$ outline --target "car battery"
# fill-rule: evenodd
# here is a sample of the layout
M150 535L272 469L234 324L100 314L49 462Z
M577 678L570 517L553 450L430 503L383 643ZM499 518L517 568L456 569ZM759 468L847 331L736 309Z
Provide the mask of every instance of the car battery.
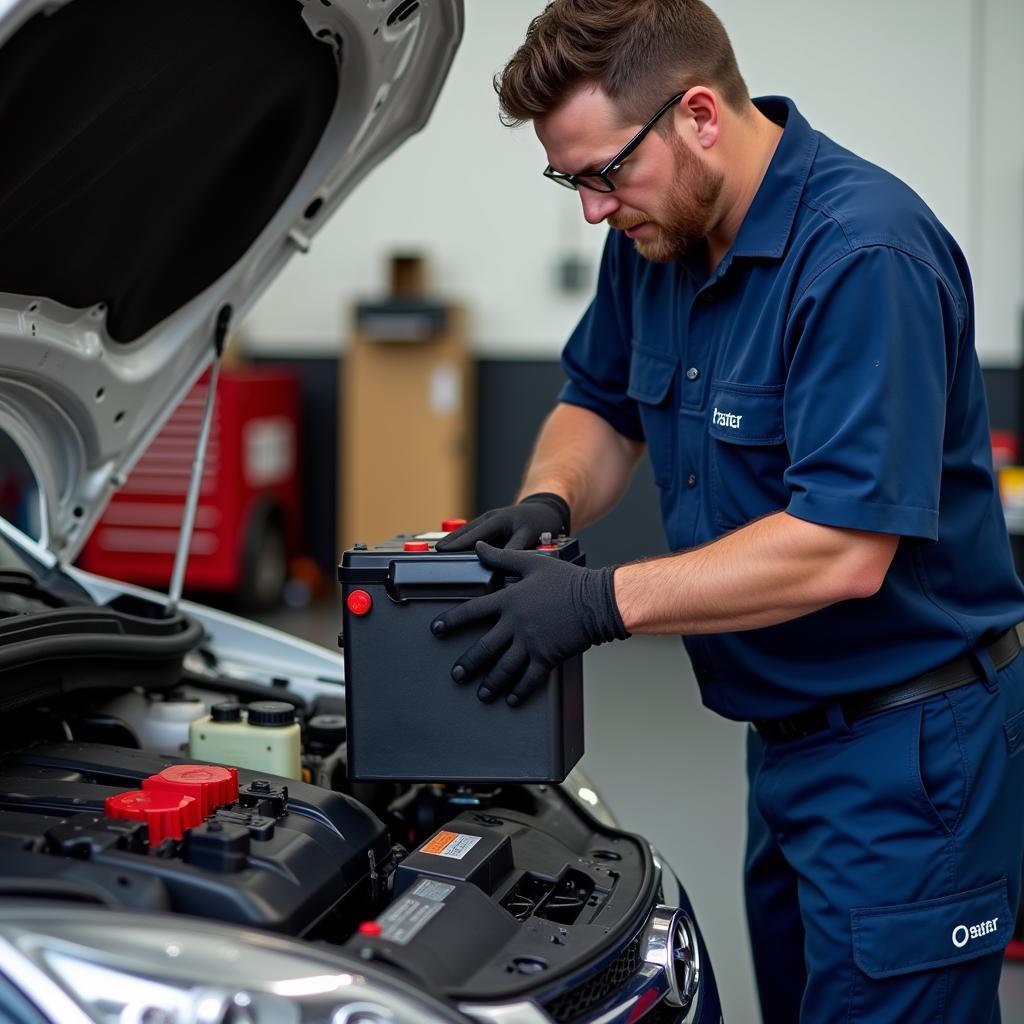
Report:
M501 697L486 704L477 699L478 679L461 685L452 680L451 669L457 659L488 631L493 622L473 623L439 638L431 632L431 623L453 605L516 584L519 579L485 567L473 552L438 552L433 544L446 534L401 535L371 548L361 544L345 552L338 572L343 594L343 638L348 728L348 770L352 779L448 782L561 782L583 754L583 707L581 657L575 656L553 670L547 681L522 704L512 708ZM576 538L559 538L537 549L535 557L556 557L582 566L585 561Z

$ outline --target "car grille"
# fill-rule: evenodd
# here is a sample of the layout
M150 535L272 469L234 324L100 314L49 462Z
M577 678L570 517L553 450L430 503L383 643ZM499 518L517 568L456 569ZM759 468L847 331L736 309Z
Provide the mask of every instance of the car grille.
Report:
M670 1006L663 1000L654 1005L656 1006L642 1017L643 1024L672 1024L684 1010L677 1006Z
M640 938L638 937L627 946L622 953L597 974L545 1004L546 1012L559 1024L572 1021L610 997L636 973L640 966Z

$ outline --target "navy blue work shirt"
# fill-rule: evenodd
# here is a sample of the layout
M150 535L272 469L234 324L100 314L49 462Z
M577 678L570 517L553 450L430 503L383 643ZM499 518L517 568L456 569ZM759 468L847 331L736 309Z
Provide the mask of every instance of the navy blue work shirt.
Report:
M644 260L621 231L609 232L596 296L562 353L568 379L559 400L591 409L627 438L646 441L660 493L663 520L671 550L686 550L776 510L823 525L899 535L902 539L880 591L870 598L844 601L787 623L755 630L684 638L707 707L739 720L787 716L845 695L910 679L983 644L1024 618L1024 591L1015 573L992 467L987 408L974 344L973 299L968 269L960 248L920 198L903 183L813 130L788 98L768 97L754 103L785 131L732 248L709 276L705 254L663 265Z

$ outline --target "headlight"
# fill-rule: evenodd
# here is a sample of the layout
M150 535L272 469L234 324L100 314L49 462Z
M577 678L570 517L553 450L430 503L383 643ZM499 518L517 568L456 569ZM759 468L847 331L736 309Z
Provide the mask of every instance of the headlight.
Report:
M464 1020L446 1006L360 961L268 934L183 918L120 913L96 909L13 906L0 910L0 971L49 1019L66 1024L452 1024Z

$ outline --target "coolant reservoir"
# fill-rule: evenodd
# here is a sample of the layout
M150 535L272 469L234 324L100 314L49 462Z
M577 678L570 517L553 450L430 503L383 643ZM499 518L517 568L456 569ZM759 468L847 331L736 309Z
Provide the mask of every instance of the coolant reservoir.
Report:
M201 699L172 696L153 695L139 692L130 692L121 695L103 707L105 712L123 720L134 733L143 749L177 756L185 751L190 737L190 723L206 715L206 705Z
M198 759L240 767L295 779L301 779L301 758L300 729L295 720L295 708L288 703L275 701L260 701L249 704L247 716L239 704L214 704L210 715L192 722L189 732L189 755Z

